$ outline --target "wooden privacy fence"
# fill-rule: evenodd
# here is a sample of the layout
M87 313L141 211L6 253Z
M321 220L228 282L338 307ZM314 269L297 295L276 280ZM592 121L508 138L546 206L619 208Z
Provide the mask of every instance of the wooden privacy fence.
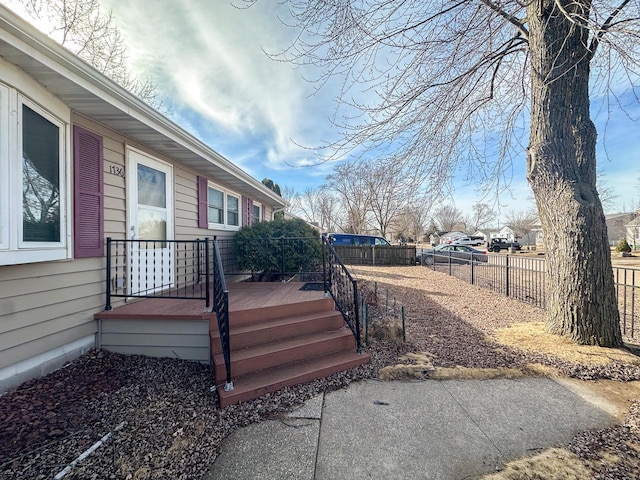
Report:
M360 245L356 246L348 245L332 245L344 264L355 265L416 265L416 246L384 245Z

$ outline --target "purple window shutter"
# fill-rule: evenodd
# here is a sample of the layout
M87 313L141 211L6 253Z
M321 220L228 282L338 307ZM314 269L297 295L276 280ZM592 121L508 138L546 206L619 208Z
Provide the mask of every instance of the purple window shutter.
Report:
M198 222L198 228L208 228L208 206L207 191L208 187L206 178L198 176L197 179Z
M74 258L100 257L104 256L104 193L103 170L103 140L101 136L74 125Z
M249 200L246 196L242 196L242 226L247 226L251 224L251 217L248 210Z

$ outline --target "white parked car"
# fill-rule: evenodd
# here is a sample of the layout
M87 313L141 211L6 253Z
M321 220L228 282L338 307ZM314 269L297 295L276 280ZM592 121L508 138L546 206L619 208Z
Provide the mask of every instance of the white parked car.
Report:
M452 241L451 240L451 245L456 245L477 246L481 245L485 242L484 241L482 237L476 237L470 236L472 237L461 237L457 238Z

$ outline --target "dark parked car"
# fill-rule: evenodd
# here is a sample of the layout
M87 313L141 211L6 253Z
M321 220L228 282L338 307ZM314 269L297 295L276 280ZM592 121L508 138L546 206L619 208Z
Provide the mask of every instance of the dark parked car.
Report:
M516 241L511 242L505 238L493 238L487 245L488 250L496 253L501 251L501 249L506 249L513 248L516 250L521 250L521 245Z
M487 262L487 252L479 250L463 245L440 245L432 249L424 250L418 253L416 260L418 264L425 265L432 265L435 263L446 263L469 264L472 259L475 262Z
M370 245L383 246L388 246L391 244L385 238L377 236L358 234L334 233L330 233L328 236L329 242L337 246L341 245L364 246Z

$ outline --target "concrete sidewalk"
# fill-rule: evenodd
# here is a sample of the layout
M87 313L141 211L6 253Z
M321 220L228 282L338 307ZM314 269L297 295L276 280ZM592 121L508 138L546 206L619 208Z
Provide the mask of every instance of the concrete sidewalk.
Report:
M300 409L279 420L270 420L238 430L225 440L222 451L206 478L211 480L270 479L323 480L348 479L465 479L492 472L508 461L571 440L579 431L604 428L615 424L614 418L551 379L514 379L408 382L388 382L370 381L355 383L342 390L321 395L309 401Z

